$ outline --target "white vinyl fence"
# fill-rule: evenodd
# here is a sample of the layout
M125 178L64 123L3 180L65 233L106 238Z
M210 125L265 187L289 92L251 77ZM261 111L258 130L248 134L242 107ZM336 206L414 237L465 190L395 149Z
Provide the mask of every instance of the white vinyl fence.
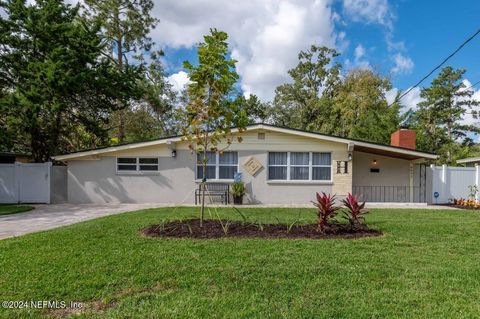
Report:
M51 181L50 183L52 163L17 163L13 164L0 164L0 203L50 203L51 199Z
M472 167L450 167L446 165L440 166L432 166L430 167L432 174L432 203L437 204L448 203L450 199L457 198L468 198L470 194L469 186L476 185L480 190L480 166ZM438 194L438 198L434 196ZM477 194L477 199L480 199Z

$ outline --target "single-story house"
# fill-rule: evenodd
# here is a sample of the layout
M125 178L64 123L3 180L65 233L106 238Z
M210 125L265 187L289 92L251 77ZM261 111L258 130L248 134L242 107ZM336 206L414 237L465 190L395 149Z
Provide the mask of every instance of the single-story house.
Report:
M468 157L470 158L465 158L457 160L457 164L463 165L466 167L474 167L480 164L480 157Z
M31 162L32 160L31 156L30 154L15 152L0 152L0 164L12 164L16 162L25 163Z
M428 198L425 163L438 157L434 154L415 150L415 132L410 130L400 130L392 134L392 145L385 145L265 124L254 124L241 134L243 142L233 142L223 154L210 154L206 174L209 183L232 183L235 173L240 172L248 190L243 202L251 204L305 204L313 200L316 192L327 192L342 197L352 192L371 202L426 202ZM108 203L113 202L174 203L194 204L196 191L202 178L201 166L197 165L197 159L181 136L83 151L54 157L56 160L66 162L68 166L68 201L72 203Z

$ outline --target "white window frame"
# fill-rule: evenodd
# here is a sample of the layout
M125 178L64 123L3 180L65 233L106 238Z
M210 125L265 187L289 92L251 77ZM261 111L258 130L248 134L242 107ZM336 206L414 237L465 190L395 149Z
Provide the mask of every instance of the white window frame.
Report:
M233 153L233 152L237 153L237 163L236 165L232 164L220 164L219 160L220 156L219 152L215 152L216 159L215 164L207 164L207 166L215 166L215 178L208 178L207 181L218 181L222 182L223 181L230 182L234 180L234 178L228 179L221 179L219 178L220 166L236 166L237 170L237 173L240 172L239 161L239 156L238 151L226 151L223 153ZM198 163L198 152L195 156L195 173L196 181L200 181L203 179L198 176L198 167L202 165Z
M119 156L115 158L115 163L116 173L119 174L157 174L160 170L160 159L159 157L151 156ZM140 159L144 159L147 158L152 158L157 159L157 164L140 164ZM135 164L131 163L132 164L122 163L118 163L119 158L135 158L136 161ZM118 167L120 165L135 165L137 169L133 170L119 170ZM140 165L157 166L157 170L140 170Z
M310 163L309 174L309 179L313 181L324 181L328 182L333 180L333 166L332 153L330 152L310 152L310 160L309 165ZM318 167L330 168L330 180L313 180L313 168L317 168ZM325 153L329 153L330 155L330 165L322 164L313 164L313 153L318 153L320 154Z
M286 180L297 181L311 181L312 179L312 152L288 152L287 157L287 167L288 179ZM308 169L308 179L292 179L291 176L291 168L295 168L297 167L307 167ZM297 165L299 164L292 164L291 161L291 153L308 153L308 155L309 159L307 164Z
M287 153L287 165L286 163L287 171L287 179L269 179L269 173L267 170L267 181L272 182L285 182L300 183L304 182L313 183L333 183L333 177L332 152L318 152L296 151L292 152L288 151L269 151L267 155L267 168L272 167L285 167L285 165L272 165L268 164L268 158L270 153ZM308 165L309 171L309 179L291 179L291 167L307 167L307 165L291 165L291 153L309 153L309 161ZM312 179L313 175L313 167L326 167L330 168L330 180L322 180ZM326 153L330 154L330 165L320 164L313 165L313 153Z
M290 152L280 151L273 151L267 153L267 169L268 167L267 176L267 180L272 181L285 181L289 180L290 172ZM269 176L269 168L272 167L284 167L286 166L286 169L287 179L270 179ZM287 161L286 165L282 165L276 164L270 165L269 163L269 159L270 153L287 153Z

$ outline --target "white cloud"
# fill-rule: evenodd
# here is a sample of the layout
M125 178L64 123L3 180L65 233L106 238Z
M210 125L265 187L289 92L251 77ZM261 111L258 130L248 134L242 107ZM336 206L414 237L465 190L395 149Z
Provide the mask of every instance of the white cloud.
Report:
M354 21L358 22L375 23L382 25L390 29L393 27L393 19L394 17L390 10L389 5L387 0L343 0L343 6L345 14L351 18Z
M404 41L395 41L393 24L396 17L391 8L387 0L343 0L343 10L346 16L350 18L352 21L370 24L377 24L383 26L385 29L385 39L389 55L394 64L391 70L393 74L407 74L411 72L414 66L412 59L406 55L406 47Z
M406 110L412 109L415 110L417 109L417 105L423 100L420 95L421 91L421 89L417 87L416 87L406 95L402 98L401 103L402 101L402 105L404 105Z
M167 77L168 82L172 85L173 90L177 92L181 92L190 81L187 73L183 71L180 71L176 73L171 75Z
M462 120L460 122L461 124L466 125L473 125L480 126L480 121L479 119L475 119L472 114L472 111L479 111L480 107L474 107L471 109L465 106L464 109L465 109L465 113ZM473 91L473 95L472 95L471 99L475 100L480 101L480 89L476 90L475 91L475 87L471 87L472 83L467 79L463 79L463 84L465 85L465 89L469 88L469 90Z
M423 100L420 96L420 88L417 87L413 89L406 95L400 100L400 102L403 107L401 110L402 113L406 112L409 110L416 110L417 108L417 104L421 102ZM385 96L386 96L387 101L389 104L393 103L399 91L396 87L391 90L386 92ZM401 92L406 92L408 89L403 91Z
M371 65L370 64L366 58L366 50L363 45L359 44L357 46L354 51L354 56L353 67L364 69L372 69ZM349 60L347 64L351 64ZM346 65L347 69L350 65Z
M417 87L414 89L401 99L401 104L405 107L401 112L405 112L410 109L415 110L417 109L417 104L423 100L420 96L421 89ZM466 108L466 113L463 118L460 122L461 124L470 125L472 124L480 126L480 120L473 117L471 109ZM393 102L398 92L398 88L394 88L386 93L386 99L389 104ZM470 89L474 91L472 98L480 102L480 89L476 90L473 88ZM466 78L463 82L466 88L470 87L472 83L468 80ZM473 110L479 110L480 108L477 107Z
M355 59L358 60L364 57L365 55L365 48L360 44L355 48L354 53Z
M412 72L414 66L414 62L408 57L400 53L398 53L393 56L394 65L391 71L395 74L407 74Z
M154 13L162 21L153 33L153 39L161 45L177 48L184 47L191 47L202 40L202 36L208 33L211 26L228 32L232 57L238 61L237 70L241 78L241 86L246 94L253 93L264 99L273 98L275 86L289 81L288 70L296 64L299 51L306 49L312 44L323 45L335 48L337 37L334 32L334 15L331 8L331 0L253 0L241 2L235 1L209 0L188 0L176 1L170 0L155 3Z
M398 92L398 89L394 88L386 92L385 93L385 97L389 105L393 103L394 102Z

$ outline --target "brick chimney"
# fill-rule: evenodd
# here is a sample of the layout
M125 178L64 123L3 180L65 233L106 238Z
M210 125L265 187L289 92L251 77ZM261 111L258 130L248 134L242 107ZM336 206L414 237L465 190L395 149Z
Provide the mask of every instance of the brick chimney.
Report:
M416 131L407 129L400 129L391 134L391 145L393 146L406 148L414 150L416 149Z

